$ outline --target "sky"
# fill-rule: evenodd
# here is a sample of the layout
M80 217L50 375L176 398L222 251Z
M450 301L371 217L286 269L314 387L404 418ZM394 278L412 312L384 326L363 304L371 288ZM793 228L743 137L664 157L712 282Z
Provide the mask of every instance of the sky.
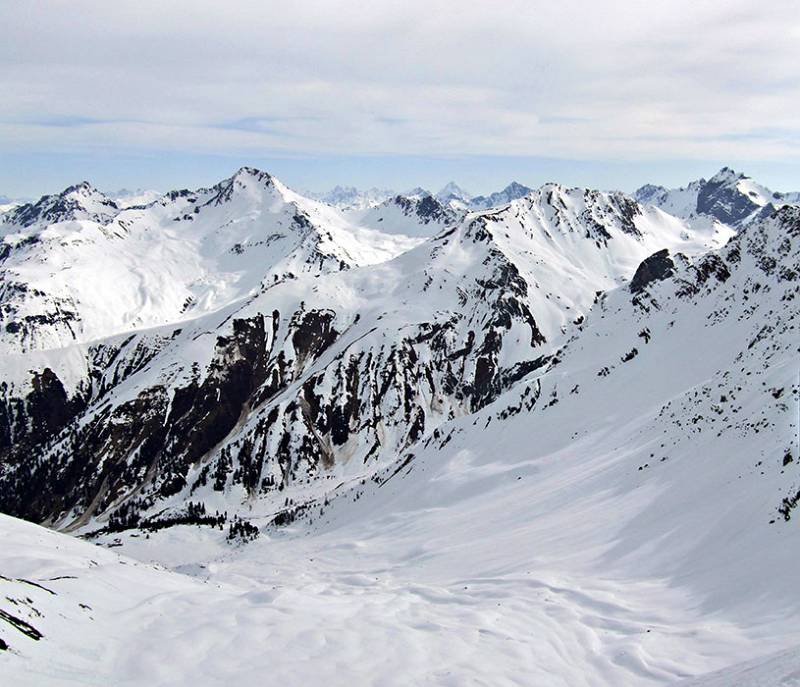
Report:
M800 190L800 19L795 0L670 0L659 3L630 0L424 1L322 2L173 0L169 2L6 0L0 2L0 196L31 197L86 179L102 189L195 187L215 183L246 163L269 171L299 190L323 190L339 183L402 189L420 185L436 190L452 178L476 194L497 190L513 179L534 186L549 181L631 191L645 181L679 186L728 164L777 190Z

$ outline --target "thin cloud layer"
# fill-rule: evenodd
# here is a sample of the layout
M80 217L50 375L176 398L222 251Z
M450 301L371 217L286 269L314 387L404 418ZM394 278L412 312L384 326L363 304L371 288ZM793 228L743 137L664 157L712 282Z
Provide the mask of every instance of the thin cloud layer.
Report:
M780 1L764 6L750 1L588 2L411 2L340 3L322 2L139 2L5 3L2 7L0 152L150 151L277 155L525 155L603 159L742 159L789 162L800 158L800 23L794 2Z

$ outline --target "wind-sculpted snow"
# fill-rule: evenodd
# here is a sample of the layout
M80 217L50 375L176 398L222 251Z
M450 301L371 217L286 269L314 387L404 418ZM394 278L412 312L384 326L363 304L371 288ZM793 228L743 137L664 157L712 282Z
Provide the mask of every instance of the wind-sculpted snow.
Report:
M246 546L225 544L222 532L184 527L126 539L123 547L109 551L0 515L5 555L0 580L0 665L5 679L20 687L99 683L121 685L260 685L273 680L290 687L307 684L446 685L479 679L491 684L655 685L720 666L720 652L734 653L745 644L734 627L719 619L698 620L679 607L681 596L664 588L603 580L594 584L536 567L500 572L504 555L492 561L476 557L468 568L447 567L459 563L456 548L434 538L430 547L416 537L433 523L416 528L409 518L395 515L398 540L393 551L368 526L349 530L357 539L327 534L292 540L259 540ZM117 551L183 560L166 566L115 555ZM655 610L654 600L674 602Z

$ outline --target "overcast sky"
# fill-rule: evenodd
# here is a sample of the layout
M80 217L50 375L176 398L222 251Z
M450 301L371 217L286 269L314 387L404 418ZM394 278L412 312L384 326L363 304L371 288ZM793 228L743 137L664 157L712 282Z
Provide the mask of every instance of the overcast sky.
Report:
M639 2L632 0L423 1L321 2L306 0L123 2L3 0L0 4L0 195L37 195L86 177L101 188L191 186L217 181L244 163L266 168L297 188L322 189L340 182L401 188L418 184L436 187L453 178L477 193L491 190L514 178L532 185L549 180L630 190L646 180L677 185L730 163L779 190L800 189L800 14L796 0L670 0Z

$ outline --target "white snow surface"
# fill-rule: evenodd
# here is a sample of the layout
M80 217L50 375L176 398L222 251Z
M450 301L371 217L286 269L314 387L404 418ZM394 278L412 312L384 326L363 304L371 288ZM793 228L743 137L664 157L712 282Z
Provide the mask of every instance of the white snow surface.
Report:
M677 687L795 687L800 686L800 647L794 647L770 655L741 663L694 679L690 679L680 683Z

